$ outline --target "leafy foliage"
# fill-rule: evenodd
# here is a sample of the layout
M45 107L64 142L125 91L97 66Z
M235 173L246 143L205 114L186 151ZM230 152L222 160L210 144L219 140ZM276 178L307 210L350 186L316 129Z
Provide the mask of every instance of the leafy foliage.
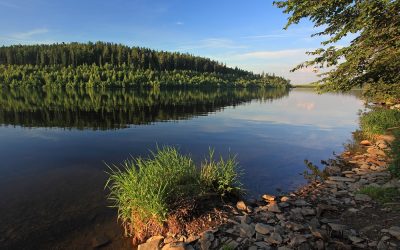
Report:
M286 0L273 2L278 7L284 9L284 13L291 14L285 27L296 24L303 18L307 18L313 22L316 27L322 27L323 31L313 34L313 36L325 36L329 38L322 43L323 48L307 53L316 57L312 60L298 65L294 70L310 66L324 68L334 66L326 72L321 74L323 78L317 83L322 83L322 90L347 91L353 87L366 85L373 86L390 86L389 90L393 87L398 85L400 81L400 0L323 0L319 1L309 0ZM346 36L353 34L356 38L347 46L335 48L334 44Z
M6 47L0 47L0 86L38 86L67 87L84 87L88 88L97 87L120 87L145 86L149 87L172 86L197 86L201 85L224 86L252 86L289 87L289 80L274 75L258 74L236 68L231 68L221 63L209 59L188 54L174 53L135 47L131 48L124 45L98 42L85 44L79 43L44 45L18 45Z
M396 188L388 188L369 186L367 186L360 189L359 193L368 195L369 196L373 199L378 201L382 203L392 202L400 199L400 191Z

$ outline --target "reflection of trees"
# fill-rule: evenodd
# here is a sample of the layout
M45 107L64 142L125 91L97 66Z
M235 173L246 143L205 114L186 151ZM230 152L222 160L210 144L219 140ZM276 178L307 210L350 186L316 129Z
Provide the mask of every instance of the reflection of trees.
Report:
M282 97L288 94L288 90L283 88L271 89L227 88L229 89L218 89L154 90L127 90L121 89L111 90L79 89L75 90L49 89L45 90L23 89L0 89L0 124L11 125L17 125L29 127L57 127L82 129L86 128L99 129L113 129L122 128L132 124L147 124L151 122L186 119L216 111L228 106L234 106L253 99L270 100Z

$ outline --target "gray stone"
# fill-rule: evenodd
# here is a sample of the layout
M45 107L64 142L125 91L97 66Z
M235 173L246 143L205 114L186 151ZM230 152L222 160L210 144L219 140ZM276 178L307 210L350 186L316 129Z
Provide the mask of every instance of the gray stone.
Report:
M304 226L303 225L292 222L288 222L285 224L286 228L287 228L293 231L299 231L304 229Z
M305 207L304 206L301 210L302 215L306 216L315 215L315 210L311 208Z
M106 245L110 243L112 241L104 235L97 235L99 236L94 237L92 241L92 247L95 248L101 247Z
M282 243L283 239L282 239L281 235L275 232L274 232L272 233L271 234L271 235L265 238L266 241L271 244L275 244L278 245Z
M353 243L354 244L360 243L364 241L364 239L354 236L348 236L348 237Z
M332 181L341 182L355 182L356 180L352 178L345 177L335 176L329 176L328 179Z
M317 238L322 239L326 241L328 238L328 234L326 230L322 229L312 228L310 226L310 230L313 236Z
M371 201L371 199L368 195L362 194L356 194L354 198L356 201L360 201L367 202Z
M259 248L264 249L271 249L271 248L266 242L261 241L253 243L259 247Z
M342 233L342 232L348 228L347 226L340 224L332 223L328 223L329 226L333 231Z
M308 206L311 204L307 203L304 199L298 199L293 203L297 206Z
M268 211L275 213L280 213L282 212L277 204L278 203L272 203L268 205Z
M266 224L261 223L257 223L255 226L255 231L261 234L264 234L265 235L273 231L274 231L274 227L271 226Z
M389 227L388 232L389 234L395 237L399 240L400 240L400 227L396 226L394 226L390 228Z
M302 235L296 235L290 239L290 243L289 243L292 247L296 247L303 243L307 241L306 237L305 237Z
M253 224L241 224L239 227L240 236L243 237L251 238L255 233L255 228Z
M252 221L251 217L247 215L243 215L245 216L241 216L241 223L244 224L250 224Z
M186 244L182 242L175 242L167 244L162 247L162 250L185 250L194 249L192 248L194 247L190 248L192 246L186 246ZM207 250L209 249L209 245L208 248L203 248L203 245L201 245L202 249ZM149 250L153 248L148 248L145 250Z

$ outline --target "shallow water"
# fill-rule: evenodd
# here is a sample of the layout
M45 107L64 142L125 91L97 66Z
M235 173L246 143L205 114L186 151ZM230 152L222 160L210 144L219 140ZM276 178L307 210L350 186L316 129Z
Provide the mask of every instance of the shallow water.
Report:
M0 197L0 246L7 248L43 249L48 248L89 248L94 235L105 234L113 243L110 248L123 248L127 243L121 239L115 220L115 211L107 207L104 190L106 163L118 163L131 156L146 156L149 149L154 149L158 145L176 145L185 153L190 153L197 162L206 155L210 146L219 154L236 154L244 171L243 182L249 194L255 196L265 192L290 191L305 182L300 174L305 169L304 158L316 163L333 156L332 152L340 152L345 142L351 138L351 132L357 129L358 111L363 108L362 102L357 96L357 92L345 95L331 94L318 95L308 89L280 90L214 90L94 91L66 91L0 90Z

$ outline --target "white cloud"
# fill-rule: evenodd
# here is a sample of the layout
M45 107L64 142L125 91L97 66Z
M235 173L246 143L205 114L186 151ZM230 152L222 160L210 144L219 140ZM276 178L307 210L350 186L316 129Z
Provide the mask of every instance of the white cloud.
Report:
M301 56L304 57L306 51L310 51L310 49L289 49L287 50L266 51L258 51L250 52L238 55L239 57L250 58L267 59L284 58L291 57L289 58L297 57Z
M184 23L180 21L176 22L176 25L184 25Z
M25 32L15 33L10 35L11 38L19 39L22 40L31 38L38 35L45 34L49 32L49 30L44 28L40 28L42 29L35 29Z

